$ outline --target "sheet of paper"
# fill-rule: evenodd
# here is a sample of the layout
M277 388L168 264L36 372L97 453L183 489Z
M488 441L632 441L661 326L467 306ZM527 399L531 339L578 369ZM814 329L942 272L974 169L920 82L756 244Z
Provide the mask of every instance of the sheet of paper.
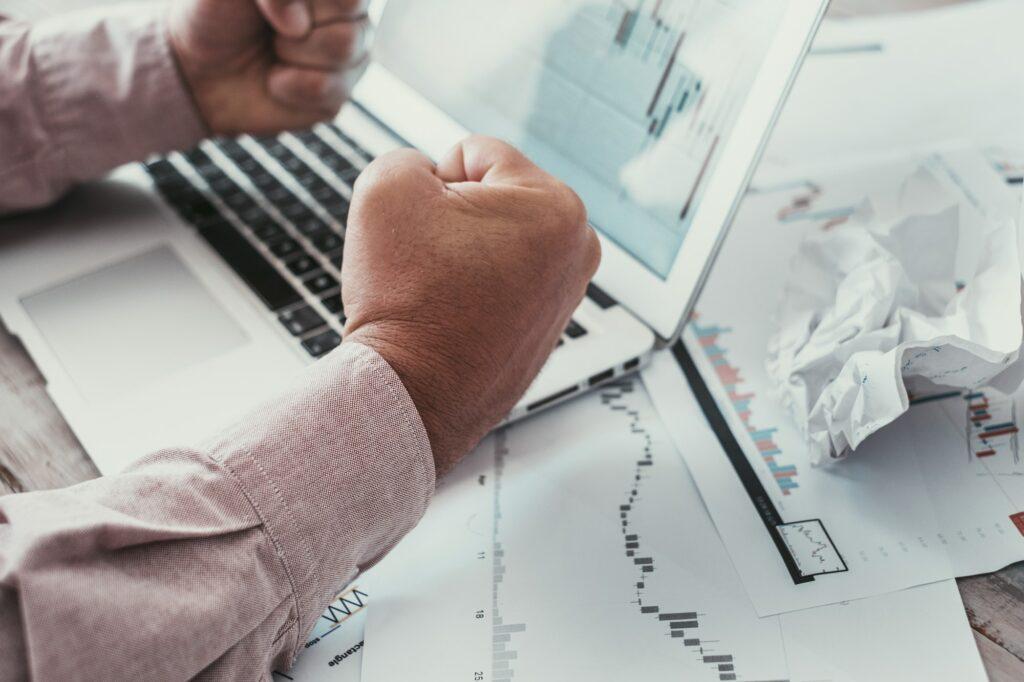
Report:
M508 682L512 680L853 680L886 679L982 680L986 677L954 583L947 581L869 600L758 619L696 490L640 382L612 386L492 435L447 480L420 524L378 568L374 605L368 616L363 678L369 682L405 679L413 669L417 680ZM705 428L690 444L697 456L714 456L714 436Z
M731 437L737 445L711 451L686 448L704 419L689 390L676 355L660 354L643 376L654 401L680 448L758 612L766 615L870 596L946 578L996 570L1024 557L1024 464L1018 444L1019 396L1003 400L983 390L964 394L954 392L912 406L907 414L862 444L857 455L834 467L811 467L805 443L798 429L773 395L775 386L765 371L766 343L774 327L772 318L788 272L786 266L804 235L844 219L867 189L902 178L920 160L912 159L900 164L852 171L848 174L783 181L760 178L745 200L697 304L698 315L685 334L687 346L724 420L715 425L726 445ZM972 154L946 153L933 159L961 181L969 194L972 174L986 171Z
M832 164L835 160L897 155L950 139L1024 139L1024 75L1019 64L1019 29L1024 23L1024 4L1016 0L983 0L930 10L824 22L774 132L765 157L770 162L802 167L808 164Z
M366 576L362 576L358 582L345 588L328 607L318 620L294 666L286 672L274 671L271 678L276 682L291 680L298 682L360 682L364 642L364 630L369 592L373 591Z

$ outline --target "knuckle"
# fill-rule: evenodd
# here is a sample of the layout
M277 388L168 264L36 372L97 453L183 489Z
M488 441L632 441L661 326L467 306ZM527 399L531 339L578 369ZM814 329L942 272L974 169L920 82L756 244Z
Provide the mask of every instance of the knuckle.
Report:
M586 226L587 212L584 203L576 193L568 185L556 180L552 190L551 217L556 224L568 232L574 234Z
M387 186L387 178L391 165L388 158L388 153L376 158L361 171L353 187L353 199L359 198L364 201L376 195Z
M596 233L593 229L588 227L584 248L585 268L588 280L596 273L601 261L602 253L602 249L600 241Z
M399 149L380 155L364 168L357 179L354 188L354 198L357 194L361 199L374 198L396 191L402 191L396 188L419 174L414 163L409 163L422 157L419 153L406 149Z
M566 218L580 225L585 225L588 217L587 211L584 203L577 193L567 185L563 185L563 209L565 212Z

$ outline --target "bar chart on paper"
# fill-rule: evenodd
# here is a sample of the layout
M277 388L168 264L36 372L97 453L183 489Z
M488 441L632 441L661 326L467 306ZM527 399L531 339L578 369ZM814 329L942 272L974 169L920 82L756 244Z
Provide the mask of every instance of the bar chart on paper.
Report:
M703 325L695 319L690 325L707 360L711 364L729 399L730 405L744 425L757 451L782 494L787 496L799 487L797 466L787 463L782 450L775 439L778 427L754 425L752 402L756 397L755 393L745 388L740 369L729 362L727 349L722 345L724 336L730 333L732 329L714 325Z
M907 679L919 674L938 681L985 678L952 581L873 600L758 619L693 485L640 384L621 383L491 436L444 484L423 521L378 568L374 608L369 614L363 675L366 682L400 679L414 660L417 679L429 682L465 679L486 682L545 679L745 681Z

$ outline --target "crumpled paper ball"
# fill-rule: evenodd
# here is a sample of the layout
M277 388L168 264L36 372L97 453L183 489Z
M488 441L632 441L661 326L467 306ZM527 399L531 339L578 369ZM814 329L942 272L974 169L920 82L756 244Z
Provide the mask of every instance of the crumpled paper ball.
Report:
M911 398L949 390L994 386L1008 392L1016 388L1022 380L1022 262L1019 229L1015 213L983 212L943 182L934 168L923 165L898 188L865 199L848 223L808 234L792 264L777 318L779 331L769 340L767 370L778 385L779 397L805 435L813 464L845 458L872 434L908 410Z

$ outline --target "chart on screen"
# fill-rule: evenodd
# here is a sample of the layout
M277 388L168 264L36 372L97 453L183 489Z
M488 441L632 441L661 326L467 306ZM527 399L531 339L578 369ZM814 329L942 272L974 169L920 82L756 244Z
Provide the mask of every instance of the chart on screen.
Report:
M531 159L572 186L586 202L592 223L661 277L667 274L694 218L709 179L723 151L787 8L787 2L735 2L731 0L590 0L503 2L499 0L390 0L379 46L387 64L470 131L498 136L519 146ZM422 31L422 25L436 26L436 33Z
M922 162L963 193L964 201L980 201L987 206L1012 205L1012 189L1000 182L990 162L977 151L951 151L878 167L859 168L822 178L757 182L747 196L697 305L698 313L674 353L659 357L643 377L677 444L689 443L695 413L708 412L720 441L716 457L689 458L693 451L682 450L758 612L765 615L879 594L937 580L995 570L1024 557L1024 471L1018 435L1020 396L1007 396L988 388L933 393L912 398L910 412L872 437L847 460L834 466L811 468L802 435L778 400L765 367L768 340L789 267L802 237L810 231L836 229L874 188L901 182Z
M414 665L417 680L510 682L514 680L740 680L985 679L954 582L947 581L875 599L758 619L676 450L639 382L614 385L491 436L444 482L424 520L377 569L374 608L368 615L363 675L368 682L399 679Z

